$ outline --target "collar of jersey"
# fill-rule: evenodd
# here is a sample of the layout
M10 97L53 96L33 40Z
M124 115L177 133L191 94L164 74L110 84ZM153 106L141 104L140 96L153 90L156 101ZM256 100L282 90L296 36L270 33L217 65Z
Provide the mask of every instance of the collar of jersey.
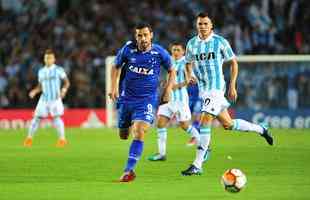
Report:
M142 51L138 49L138 46L136 46L137 51L143 53L144 54L145 53L152 52L150 51L154 50L154 46L152 42L151 47L151 49L147 51Z
M182 58L175 60L177 59L172 59L176 62L179 62L185 59L185 56L180 57Z
M213 31L209 36L205 39L204 40L199 37L199 35L197 35L198 41L202 41L207 42L211 40L211 39L214 35Z
M51 67L47 67L45 64L45 68L47 69L52 69L56 67L56 65L54 63Z

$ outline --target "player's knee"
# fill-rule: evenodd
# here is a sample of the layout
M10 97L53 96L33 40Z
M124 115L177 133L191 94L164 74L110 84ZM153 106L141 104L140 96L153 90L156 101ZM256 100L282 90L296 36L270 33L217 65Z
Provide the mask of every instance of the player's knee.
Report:
M141 140L143 141L144 139L144 137L146 130L144 127L136 127L134 130L134 139Z
M159 121L158 120L157 127L158 128L165 128L166 124L165 126L165 123L163 123Z
M209 114L204 114L201 119L201 124L204 125L211 125L214 118L213 115Z
M187 130L189 126L189 123L185 122L180 122L179 125L183 130Z
M233 126L233 123L227 122L226 122L222 124L223 128L226 130L232 130Z
M119 129L119 135L120 139L127 140L129 136L129 128L121 128L123 129Z

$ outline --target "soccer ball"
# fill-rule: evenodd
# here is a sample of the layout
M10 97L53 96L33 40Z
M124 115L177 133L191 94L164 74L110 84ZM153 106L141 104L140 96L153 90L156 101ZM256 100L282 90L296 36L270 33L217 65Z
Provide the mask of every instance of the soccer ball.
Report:
M240 191L245 185L247 181L245 174L240 170L238 169L228 169L223 175L221 179L221 181L226 191L233 193L236 193Z

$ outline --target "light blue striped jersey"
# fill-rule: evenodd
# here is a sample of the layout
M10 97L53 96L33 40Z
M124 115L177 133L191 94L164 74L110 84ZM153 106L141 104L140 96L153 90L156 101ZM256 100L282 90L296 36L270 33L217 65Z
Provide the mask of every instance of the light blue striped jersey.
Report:
M195 75L198 80L199 92L213 90L218 90L225 91L225 82L222 67L224 61L228 61L236 57L230 45L226 39L216 34L212 33L208 38L204 40L200 39L198 35L189 40L186 47L186 53L185 58L187 63L193 63L193 71Z
M47 101L51 101L56 100L60 97L61 79L63 79L67 76L63 68L54 64L52 66L48 67L45 66L39 70L38 75L38 80L41 85L42 90L42 94L41 95L40 100Z
M174 68L176 72L176 81L174 81L178 84L181 83L185 81L185 63L186 65L185 57L183 57L175 61L172 57L172 65ZM189 98L188 96L187 87L181 87L183 88L176 89L172 91L171 96L171 100L169 101L177 101L187 103Z

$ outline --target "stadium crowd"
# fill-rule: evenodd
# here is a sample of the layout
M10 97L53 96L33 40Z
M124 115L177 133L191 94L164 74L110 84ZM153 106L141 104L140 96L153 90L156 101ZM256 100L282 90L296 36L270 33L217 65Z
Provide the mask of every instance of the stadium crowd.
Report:
M147 21L153 26L155 41L166 47L173 41L180 41L184 43L195 34L193 19L199 11L206 10L214 20L215 26L215 31L226 37L231 43L237 55L248 54L300 54L310 53L310 11L310 1L304 0L199 0L141 1L136 0L126 1L118 0L110 1L106 0L72 1L42 0L33 1L29 0L1 0L0 15L0 108L14 108L33 107L36 102L28 98L27 93L37 83L36 74L38 70L42 65L42 54L46 48L53 48L56 53L57 63L65 68L72 84L65 102L68 107L103 107L105 103L105 79L104 60L109 55L114 55L124 41L132 39L132 29L135 23L142 21ZM287 95L288 82L294 79L299 100L298 107L310 107L309 102L302 97L309 97L310 79L309 73L296 72L294 77L275 72L272 78L263 73L255 73L256 79L268 80L270 84L262 84L261 88L265 88L270 94L267 99L252 98L254 79L252 83L245 85L247 77L241 75L239 79L239 88L242 96L238 106L252 106L258 104L262 107L288 107L288 101L283 99L283 95ZM267 89L271 84L273 89Z

